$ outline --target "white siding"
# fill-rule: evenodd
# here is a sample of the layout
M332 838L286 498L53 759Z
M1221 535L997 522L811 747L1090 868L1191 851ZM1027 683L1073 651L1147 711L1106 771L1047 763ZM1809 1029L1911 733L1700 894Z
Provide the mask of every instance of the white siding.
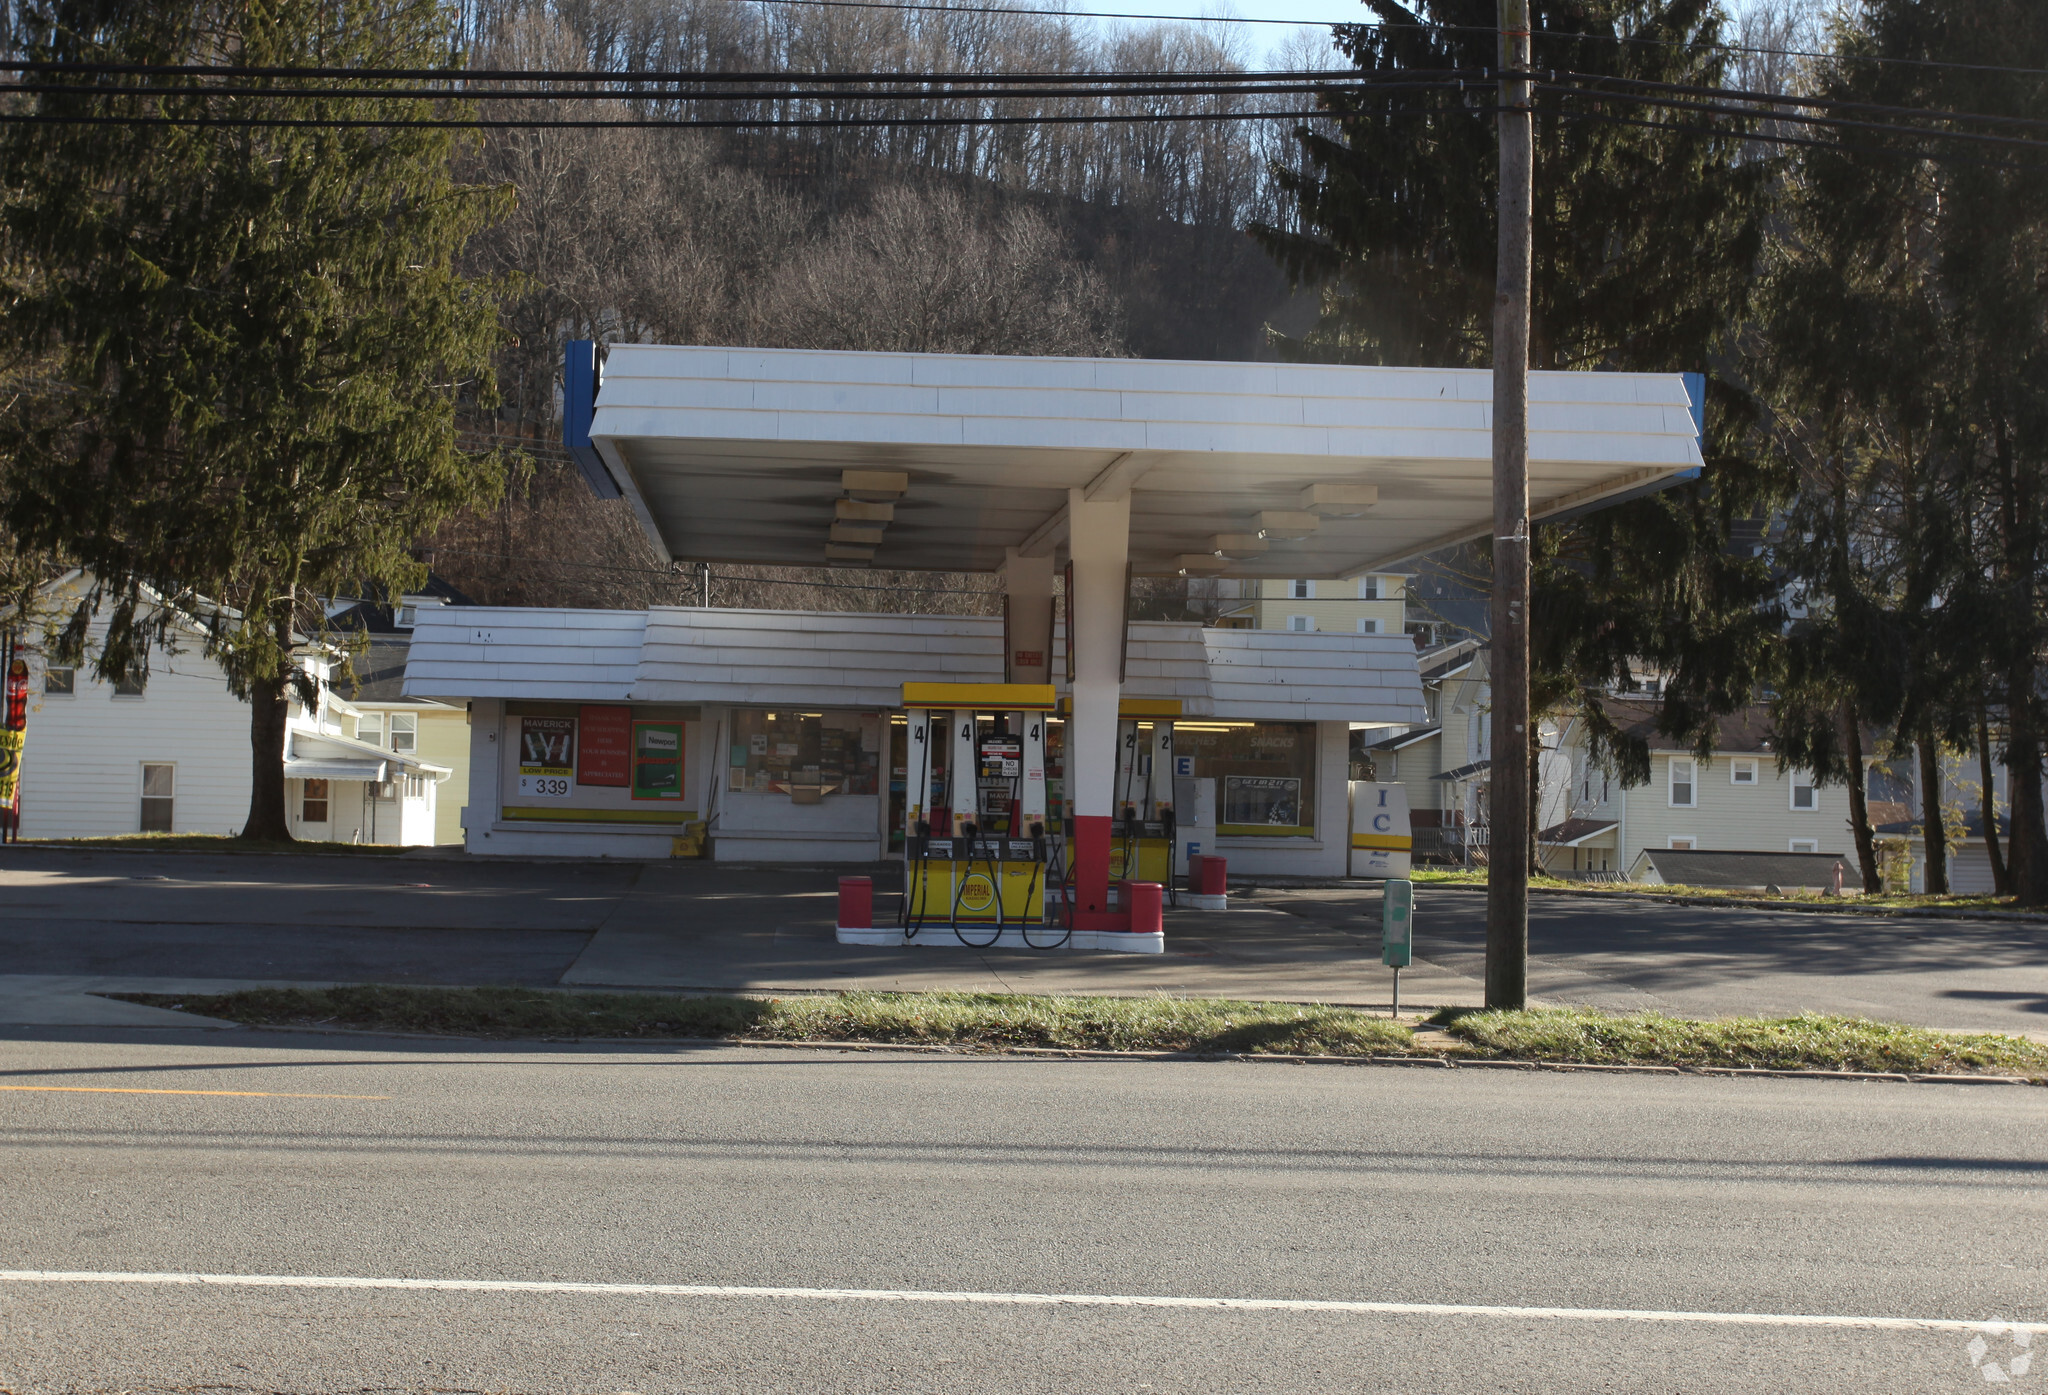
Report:
M421 613L412 637L403 692L406 697L453 698L491 697L542 700L625 701L637 675L647 614L641 611L593 610L459 606Z
M650 611L631 697L637 701L824 706L883 710L900 706L903 682L1003 682L1002 623L999 618L661 608Z
M221 670L198 655L196 643L174 656L157 647L151 654L151 676L142 697L115 697L112 686L95 682L84 667L77 670L74 695L44 695L42 662L31 660L30 708L23 758L21 833L28 838L96 837L138 833L140 826L140 771L144 762L176 766L173 831L223 834L238 831L247 817L250 785L250 708L229 693Z

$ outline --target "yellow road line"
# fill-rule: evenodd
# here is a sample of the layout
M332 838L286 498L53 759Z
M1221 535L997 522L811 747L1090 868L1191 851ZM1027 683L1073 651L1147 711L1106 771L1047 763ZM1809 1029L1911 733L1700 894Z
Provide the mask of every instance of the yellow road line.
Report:
M113 1093L126 1094L211 1096L354 1100L387 1100L393 1097L337 1094L305 1094L273 1092L105 1087L78 1087L35 1085L0 1085L0 1091L31 1092Z

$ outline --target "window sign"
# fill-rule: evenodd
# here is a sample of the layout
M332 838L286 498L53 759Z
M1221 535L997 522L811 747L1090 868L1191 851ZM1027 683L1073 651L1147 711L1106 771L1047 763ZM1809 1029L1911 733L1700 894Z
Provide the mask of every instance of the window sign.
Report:
M844 711L808 712L742 710L734 711L726 788L736 792L816 795L821 798L838 794L875 795L878 789L883 719L879 714Z
M1232 776L1224 777L1223 806L1220 822L1225 824L1287 827L1292 829L1301 825L1301 778L1288 776Z
M559 717L525 716L520 719L518 795L525 798L569 799L574 789L574 755L577 722L575 718Z
M684 724L680 722L642 722L633 722L633 761L631 795L635 799L682 799L684 795L683 774L683 752Z
M631 784L632 732L631 708L622 706L587 705L579 709L579 741L576 753L576 782L581 785L625 788Z

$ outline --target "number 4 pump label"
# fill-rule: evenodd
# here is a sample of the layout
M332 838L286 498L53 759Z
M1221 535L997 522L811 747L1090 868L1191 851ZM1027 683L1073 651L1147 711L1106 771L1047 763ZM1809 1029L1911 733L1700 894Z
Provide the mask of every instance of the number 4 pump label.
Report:
M518 794L525 798L568 799L573 792L576 721L573 717L521 717L519 756Z

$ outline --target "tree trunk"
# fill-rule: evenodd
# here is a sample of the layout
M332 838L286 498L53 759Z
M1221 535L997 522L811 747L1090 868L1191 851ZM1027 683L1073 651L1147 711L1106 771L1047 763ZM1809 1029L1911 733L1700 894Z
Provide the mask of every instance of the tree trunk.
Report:
M1841 703L1840 714L1845 755L1849 769L1849 794L1852 833L1866 894L1880 894L1883 890L1882 873L1878 863L1867 803L1867 780L1859 719L1851 702L1845 698Z
M288 706L285 680L279 677L253 686L250 694L252 767L251 772L251 803L242 836L249 840L293 842L287 815L283 766Z
M1987 855L1990 864L1995 894L2002 897L2012 894L2011 879L1998 828L1993 759L1988 719L1980 703L1977 721L1977 741L1981 783L1980 816Z
M1941 775L1938 746L1930 733L1922 733L1921 739L1917 742L1925 856L1923 891L1930 895L1946 895L1950 892L1946 832L1941 803Z
M2033 664L2022 664L2013 674L2008 687L2009 727L2007 745L2011 839L2010 876L2018 905L2029 907L2048 905L2048 827L2044 827L2042 745L2032 688L2037 676Z

